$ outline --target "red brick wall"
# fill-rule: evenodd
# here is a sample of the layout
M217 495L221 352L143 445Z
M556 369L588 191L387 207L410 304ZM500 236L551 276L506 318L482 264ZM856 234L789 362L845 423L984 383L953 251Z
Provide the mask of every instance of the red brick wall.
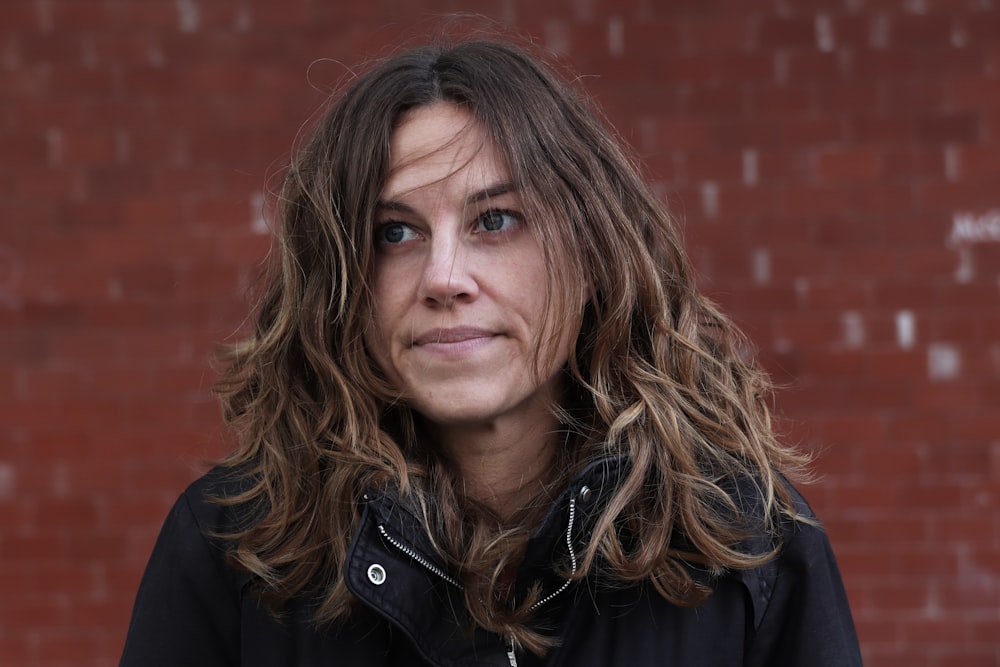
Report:
M462 6L513 23L566 54L626 137L638 148L684 225L705 286L735 315L784 389L778 400L792 436L818 452L822 481L806 491L829 527L849 588L868 666L875 667L1000 666L1000 3L995 0L580 0L551 3L499 0ZM212 345L237 331L245 314L242 296L267 246L260 195L303 120L361 57L378 52L413 22L457 7L453 2L293 0L4 0L0 5L0 666L112 665L120 649L135 588L160 522L177 492L226 446L210 387Z

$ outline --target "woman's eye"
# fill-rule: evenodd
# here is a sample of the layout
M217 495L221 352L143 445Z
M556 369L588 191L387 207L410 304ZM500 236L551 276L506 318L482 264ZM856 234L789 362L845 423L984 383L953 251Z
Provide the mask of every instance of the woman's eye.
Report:
M496 210L492 210L481 214L477 220L477 231L496 232L506 231L516 226L520 220L519 216L513 212Z
M383 244L398 244L415 238L416 234L412 228L405 224L399 223L389 223L381 227L378 232L378 241Z

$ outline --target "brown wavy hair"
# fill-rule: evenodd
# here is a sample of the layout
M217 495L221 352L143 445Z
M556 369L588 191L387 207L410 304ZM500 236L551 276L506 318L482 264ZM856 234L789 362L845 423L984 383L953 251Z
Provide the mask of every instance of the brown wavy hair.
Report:
M623 582L649 581L664 598L681 605L696 604L711 592L692 577L691 562L715 572L754 567L773 557L777 549L751 554L739 546L748 529L726 481L751 479L763 500L764 529L777 536L777 521L796 515L781 476L800 470L804 457L777 441L769 418L767 377L741 355L741 338L731 323L697 288L677 230L665 205L645 184L637 163L576 84L568 83L529 48L494 40L462 40L413 48L382 60L336 95L294 152L277 199L280 220L270 268L265 272L253 333L224 352L225 371L216 389L240 446L225 462L247 479L246 492L218 502L255 507L254 521L230 537L234 563L253 574L276 609L296 595L318 593L317 622L331 622L351 614L352 598L339 574L359 517L358 500L368 488L392 483L422 511L432 540L463 584L469 616L482 628L509 635L538 653L553 642L529 629L531 599L511 609L500 594L503 569L515 563L547 501L540 497L511 523L464 495L455 471L422 441L418 419L403 405L365 347L364 334L371 321L374 254L373 211L387 177L391 136L408 110L442 101L462 106L479 123L505 163L524 204L526 217L546 254L553 322L579 330L566 371L572 401L554 408L568 435L559 468L571 471L607 456L626 458L626 473L598 520L574 576L581 579L598 568L603 580Z

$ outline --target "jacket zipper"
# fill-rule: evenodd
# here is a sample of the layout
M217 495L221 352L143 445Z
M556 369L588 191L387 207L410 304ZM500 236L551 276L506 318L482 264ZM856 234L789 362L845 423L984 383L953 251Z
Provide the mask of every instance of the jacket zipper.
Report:
M516 656L515 643L513 636L507 636L507 656L509 661L510 667L518 667L518 664Z
M434 565L404 544L388 534L383 525L379 523L378 528L381 535L393 546L421 565L426 569L457 588L462 591L462 587L460 583L441 569Z
M386 530L383 524L378 524L379 532L386 541L426 569L460 590L464 590L461 584L455 579L423 557L414 550L390 535ZM571 561L571 575L576 573L578 565L572 542L572 533L575 521L575 497L569 497L569 516L565 538ZM534 604L531 608L533 612L546 604L567 589L573 580L570 578L565 580L559 588ZM510 635L506 639L507 657L511 667L518 667L515 640Z
M572 542L572 532L575 521L575 498L571 497L569 501L569 516L566 534L566 543L571 561L571 576L577 572L577 560L574 548ZM571 582L571 578L565 580L559 588L534 604L531 608L533 612L546 604L568 588Z

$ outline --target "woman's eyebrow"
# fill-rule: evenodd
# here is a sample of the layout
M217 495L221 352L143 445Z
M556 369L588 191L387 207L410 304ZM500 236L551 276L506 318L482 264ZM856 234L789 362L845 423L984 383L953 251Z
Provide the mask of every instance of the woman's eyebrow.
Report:
M476 203L516 191L516 186L511 182L503 182L485 188L470 195L466 200L467 205Z
M407 213L413 213L416 211L412 207L402 202L394 200L385 200L379 199L375 205L375 210L380 210L393 211Z
M489 199L514 192L518 189L512 182L501 182L470 194L466 199L466 205L476 204ZM390 199L378 199L375 205L376 210L391 211L406 213L415 213L415 209L409 205L401 201Z

